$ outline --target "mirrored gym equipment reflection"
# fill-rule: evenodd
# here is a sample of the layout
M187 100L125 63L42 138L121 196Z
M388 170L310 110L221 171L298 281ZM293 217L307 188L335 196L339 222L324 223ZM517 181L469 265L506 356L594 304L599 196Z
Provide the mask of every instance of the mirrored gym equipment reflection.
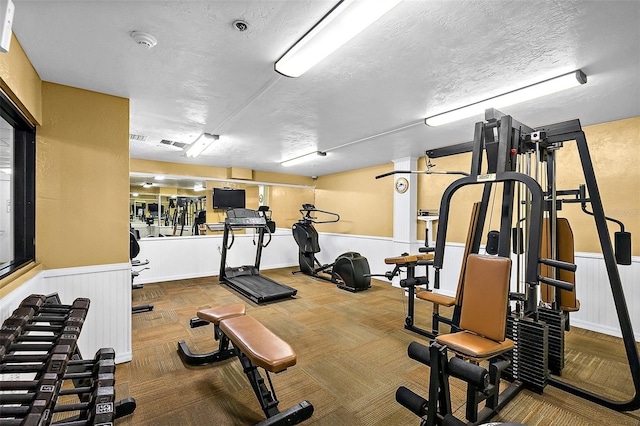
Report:
M222 235L226 209L214 208L212 193L214 188L242 189L245 193L245 207L257 210L259 206L270 205L273 212L273 219L279 227L289 228L295 223L300 204L314 202L314 191L312 186L282 184L265 182L256 182L168 175L160 176L147 173L130 172L130 201L129 206L130 226L138 230L142 238L151 237L188 236L196 236L209 234Z

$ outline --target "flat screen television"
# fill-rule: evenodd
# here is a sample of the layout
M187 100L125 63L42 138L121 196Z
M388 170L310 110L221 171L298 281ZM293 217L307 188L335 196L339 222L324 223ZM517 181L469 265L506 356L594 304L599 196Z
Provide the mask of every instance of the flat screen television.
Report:
M243 208L245 208L245 190L243 189L217 188L213 188L213 208L216 209Z

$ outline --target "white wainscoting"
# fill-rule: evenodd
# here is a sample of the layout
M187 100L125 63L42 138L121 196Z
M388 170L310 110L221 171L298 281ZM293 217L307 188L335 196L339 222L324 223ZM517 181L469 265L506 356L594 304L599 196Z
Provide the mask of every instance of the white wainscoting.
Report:
M323 264L333 263L340 254L347 252L356 252L367 258L369 265L372 274L383 274L392 268L384 263L385 258L400 255L394 251L393 241L391 238L327 233L319 233L319 241L321 252L316 254L317 259Z
M208 236L149 238L140 240L141 251L137 259L150 259L149 269L142 272L135 282L145 283L219 275L221 235ZM575 326L620 337L620 329L602 256L589 253L576 253L577 270L576 275L578 299L581 303L581 310L571 315L571 323ZM320 252L316 256L322 264L332 263L339 254L349 251L355 251L367 258L372 274L382 274L392 269L392 265L386 265L383 259L399 255L403 252L415 253L424 242L399 243L390 238L328 233L319 233ZM281 228L277 230L270 245L264 249L261 266L264 270L298 265L297 253L298 249L290 230ZM640 258L635 257L631 266L619 266L627 303L636 337L640 342L640 309L635 308L640 305ZM446 247L443 265L440 275L440 292L451 296L455 295L464 248L463 244L451 243ZM233 266L253 264L255 253L252 233L237 236L233 247L228 253L227 264ZM516 276L517 264L514 258L512 278L512 291L516 291ZM434 282L433 271L430 267L430 288ZM417 274L423 274L424 267L419 267ZM398 286L399 278L394 278L393 285ZM383 277L378 277L381 282L389 282Z
M116 351L116 363L132 360L131 335L131 286L130 265L125 263L82 267L45 270L0 300L1 321L8 317L24 298L32 294L43 294L58 293L63 304L70 304L78 297L90 298L91 304L78 343L79 348L84 358L91 358L99 348L110 347Z
M616 336L621 337L620 327L604 262L602 255L589 253L576 253L575 260L577 266L576 275L576 286L577 296L581 306L578 312L571 314L571 324L578 327ZM617 265L621 279L627 307L633 327L636 341L640 341L640 290L640 258L633 256L631 265Z
M79 341L80 349L85 357L90 357L100 347L112 347L116 350L117 362L131 361L131 295L129 263L42 271L29 281L0 300L0 320L4 320L29 293L46 294L57 292L64 303L70 303L77 297L91 298L91 307ZM145 283L218 275L222 236L149 238L140 241L141 251L138 259L150 259L149 269L142 271L136 282ZM588 253L576 253L577 270L576 275L578 297L581 303L581 311L571 314L571 323L576 326L620 337L620 330L602 256ZM339 254L354 250L367 258L372 274L383 274L393 267L384 263L384 258L400 255L402 251L415 252L422 242L400 245L390 238L322 233L320 237L321 252L316 255L322 263L332 263ZM277 229L271 244L263 250L262 269L298 266L297 247L289 229ZM635 257L631 266L619 266L627 303L635 333L636 340L640 341L640 276L640 258ZM463 244L447 244L440 280L440 292L453 296L456 290L463 251ZM228 254L228 264L234 266L253 264L255 253L252 233L237 236L234 245ZM515 290L515 262L511 289ZM420 309L422 302L417 300L416 308ZM379 283L388 283L386 279L381 277ZM419 267L418 274L422 274L425 268ZM431 272L431 286L433 286L433 270Z
M219 275L223 235L203 235L195 237L170 237L144 238L139 241L140 251L137 260L149 260L148 269L142 271L136 279L136 283L148 283ZM265 270L298 265L298 249L290 229L277 229L267 247L262 250L261 269ZM253 265L255 261L257 234L254 239L253 232L249 231L245 234L237 234L232 247L227 253L227 266ZM269 239L266 235L265 241Z

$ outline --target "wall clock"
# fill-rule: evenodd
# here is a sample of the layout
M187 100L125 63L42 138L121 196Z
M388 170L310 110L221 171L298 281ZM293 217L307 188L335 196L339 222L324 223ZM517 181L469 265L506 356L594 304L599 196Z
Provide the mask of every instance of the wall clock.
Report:
M403 178L398 178L395 183L395 188L398 193L404 193L408 190L409 186L409 183L407 179L402 177Z

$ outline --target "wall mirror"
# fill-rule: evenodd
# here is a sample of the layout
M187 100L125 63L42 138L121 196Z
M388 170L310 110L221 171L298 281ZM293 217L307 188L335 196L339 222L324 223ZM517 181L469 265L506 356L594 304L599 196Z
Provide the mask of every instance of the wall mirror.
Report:
M258 209L259 206L268 205L272 211L272 216L279 228L288 228L299 219L301 204L314 202L314 187L310 186L281 184L275 183L165 175L161 176L146 173L130 172L130 204L129 208L130 226L140 232L141 237L195 236L220 233L226 214L226 208L214 208L213 192L215 188L226 188L244 191L245 208Z

